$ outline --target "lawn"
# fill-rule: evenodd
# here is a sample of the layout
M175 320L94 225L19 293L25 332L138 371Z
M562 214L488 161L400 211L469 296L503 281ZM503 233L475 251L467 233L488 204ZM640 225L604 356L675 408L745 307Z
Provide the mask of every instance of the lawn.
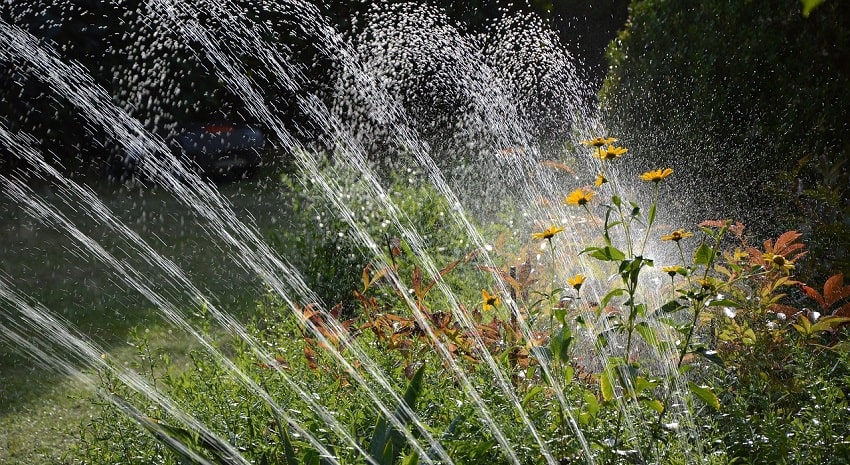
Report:
M145 332L149 340L173 354L186 354L193 341L175 335L140 294L126 286L103 266L76 251L74 241L59 232L46 228L27 216L5 196L0 198L0 227L5 239L0 245L0 274L5 275L17 291L67 319L97 343L112 357L128 360L135 349L127 343L132 328ZM93 411L89 392L79 383L51 372L5 345L0 348L0 463L20 464L61 463L63 455L78 443L80 428ZM192 212L168 194L148 186L122 187L95 185L94 189L113 212L162 254L174 260L199 288L204 290L224 308L239 316L249 310L263 289L255 278L224 260L216 243L208 239L197 225ZM261 235L286 222L285 194L271 176L261 176L253 180L219 185L220 191L232 204L237 215L244 220L255 218ZM70 217L79 221L80 229L88 232L110 251L118 251L120 243L116 236L72 211ZM52 202L56 201L55 193L43 186L38 193ZM141 269L145 273L156 273L153 268Z

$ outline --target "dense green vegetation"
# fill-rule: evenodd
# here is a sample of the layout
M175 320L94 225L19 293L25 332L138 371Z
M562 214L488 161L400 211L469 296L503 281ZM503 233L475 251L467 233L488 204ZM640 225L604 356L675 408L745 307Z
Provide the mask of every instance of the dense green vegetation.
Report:
M427 274L425 258L414 253L394 226L373 222L383 215L362 217L364 229L383 231L388 240L380 255L356 268L350 254L324 251L332 241L319 206L328 200L312 195L310 184L292 212L300 235L315 242L281 241L314 262L316 284L332 278L345 305L309 303L294 307L271 296L260 300L249 324L249 340L221 336L215 351L193 351L188 369L175 368L168 353L154 347L142 334L132 342L139 350L133 367L148 378L153 390L171 395L180 409L169 411L152 398L130 388L118 378L122 361L103 371L103 388L108 395L101 414L86 424L79 456L87 463L205 462L228 465L233 451L260 463L321 463L322 446L343 463L362 463L366 454L380 464L419 463L423 452L436 460L441 452L426 441L418 453L408 441L433 435L457 463L509 463L494 427L514 446L520 463L543 463L540 444L528 430L533 427L556 461L585 461L589 453L597 463L694 463L768 463L843 464L850 460L850 439L845 428L850 382L847 324L850 320L850 290L839 273L819 286L802 286L793 275L807 248L795 230L761 242L739 223L711 220L693 228L669 230L656 222L659 200L671 195L671 170L649 170L640 177L652 200L648 204L631 203L609 182L571 192L564 202L587 219L574 240L557 224L533 234L514 234L494 241L495 268L482 258L482 251L464 253L463 235L452 229L444 202L429 188L404 180L393 184L392 200L428 231L440 231L428 245L440 267L441 283ZM350 180L341 194L380 211L351 174L330 165L322 172ZM593 151L603 162L603 180L628 156L621 148L600 146ZM646 256L646 237L659 238L671 252L663 262ZM220 358L222 353L271 397L266 398ZM417 426L399 407L401 397L426 427ZM215 328L213 316L199 312L195 325ZM186 412L210 430L202 432L180 415ZM358 250L363 244L351 235L343 249ZM499 228L483 225L485 237L500 236ZM327 409L339 424L332 423L318 406ZM384 413L375 405L376 398L387 404ZM788 298L799 287L806 297ZM387 412L398 420L391 427ZM511 264L522 270L511 276ZM529 264L529 250L538 252Z

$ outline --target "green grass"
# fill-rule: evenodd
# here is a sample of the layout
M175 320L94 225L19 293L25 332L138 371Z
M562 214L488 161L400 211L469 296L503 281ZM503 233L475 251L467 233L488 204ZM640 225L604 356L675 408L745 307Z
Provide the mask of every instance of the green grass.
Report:
M127 343L133 327L145 332L148 340L178 359L189 351L194 344L189 338L176 336L140 294L130 289L102 265L75 251L75 242L62 234L41 225L24 213L6 197L0 197L0 227L4 232L4 239L0 245L0 272L8 278L18 293L62 316L118 360L129 360L136 350ZM63 463L63 457L78 441L80 428L93 413L89 392L78 382L49 371L9 346L0 346L0 463L18 464ZM102 200L127 224L162 254L174 260L195 284L222 307L237 315L245 315L262 291L261 284L251 275L233 265L199 227L193 213L170 195L150 187L119 188L95 185ZM221 185L219 189L229 199L240 218L255 217L262 236L270 229L286 225L285 196L276 182L264 177L253 181ZM73 212L68 213L81 227L112 253L120 255L121 244L116 235ZM135 263L143 272L155 278L159 273L141 263ZM45 188L40 193L53 202L52 194ZM0 310L6 311L5 303L0 302Z

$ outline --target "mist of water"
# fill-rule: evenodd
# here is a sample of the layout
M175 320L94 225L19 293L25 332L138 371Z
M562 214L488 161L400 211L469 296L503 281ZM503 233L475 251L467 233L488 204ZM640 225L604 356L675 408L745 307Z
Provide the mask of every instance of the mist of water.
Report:
M420 230L393 201L381 170L394 165L374 156L376 139L424 176L449 205L452 219L488 268L498 268L471 217L482 211L498 211L500 200L509 201L523 213L514 227L525 231L556 223L571 225L571 212L563 207L543 207L539 199L558 199L563 193L561 179L540 162L560 155L552 147L576 147L579 140L602 134L603 127L588 103L588 90L576 81L573 61L535 18L506 16L487 34L472 36L462 33L436 9L411 4L385 5L372 11L365 32L351 39L336 31L315 6L297 1L261 4L293 18L301 33L340 68L334 95L329 99L309 94L303 71L289 61L286 52L264 38L265 25L248 23L245 13L228 1L186 3L166 0L152 0L139 15L153 30L168 30L210 65L211 70L232 93L240 96L248 113L270 131L276 149L294 158L301 172L316 184L376 263L391 267L380 238L372 237L344 195L343 181L320 167L323 151L330 150L340 167L356 174L421 264L426 279L433 279L461 325L475 336L476 346L495 383L532 437L541 457L549 464L559 463L475 329L471 314L444 280ZM395 391L389 378L355 341L343 355L301 311L309 304L327 310L296 268L267 244L252 223L240 221L231 204L209 183L174 159L165 143L118 105L78 64L61 60L56 52L13 24L1 23L0 28L0 61L17 63L75 108L76 115L108 133L128 156L138 159L144 179L170 193L196 215L194 227L220 247L224 260L259 277L327 350L337 364L369 395L374 407L399 430L424 463L453 463L448 451ZM247 344L260 360L274 366L274 356L234 317L220 307L174 263L122 222L91 190L71 180L47 163L26 135L14 134L0 125L0 144L30 164L29 173L2 177L3 194L29 216L69 237L75 250L144 296L167 322L194 338L212 358L333 463L333 454L220 350L188 317L195 307L207 309L223 330ZM215 435L135 374L103 362L100 349L47 308L27 304L6 278L1 284L2 298L12 310L0 321L3 338L56 371L94 383L85 369L108 370L127 386L150 399L194 431ZM391 272L386 277L405 297L409 308L509 462L519 464L518 438L508 437L462 366L432 329L399 275ZM438 97L446 100L466 102L439 147L425 140L416 102ZM371 461L356 439L297 381L278 369L285 384L326 423L341 442ZM317 133L308 140L291 130L281 111L263 97L264 85L295 94L296 106ZM559 270L584 270L588 266L578 255L582 241L579 227L566 230L567 245L556 250ZM119 242L119 255L109 251L68 216L69 210L108 230L109 236ZM568 130L554 136L539 131L539 122L556 114ZM270 82L259 83L237 57L255 57ZM561 387L549 371L544 374L563 412L572 411ZM569 423L582 446L586 463L593 463L593 454L574 418ZM48 184L58 195L49 199L27 186L31 177ZM577 170L596 171L596 163L576 153ZM464 153L463 167L444 162L445 152ZM217 20L215 33L197 19L203 10ZM129 416L144 421L132 407L113 398L115 405ZM412 420L415 434L400 423L393 412L399 410ZM517 318L524 336L531 340L532 330L523 318ZM521 315L516 303L506 298L511 313ZM502 296L511 294L505 282L497 282ZM425 80L435 87L420 89L411 84ZM548 70L540 75L529 71L531 65ZM555 110L541 117L539 104ZM340 323L328 317L331 327L341 332ZM662 365L671 354L654 354ZM236 450L229 451L235 460L246 463ZM600 298L591 287L587 298ZM543 97L528 92L544 89Z

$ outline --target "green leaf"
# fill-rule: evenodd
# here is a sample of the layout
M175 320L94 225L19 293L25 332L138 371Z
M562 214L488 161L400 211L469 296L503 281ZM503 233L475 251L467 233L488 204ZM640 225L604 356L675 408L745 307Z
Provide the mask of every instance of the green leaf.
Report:
M602 311L606 308L611 299L618 296L627 294L627 290L620 288L615 288L608 292L599 303L599 307Z
M695 265L703 265L708 266L714 258L714 250L703 241L697 249L694 254L694 258L693 260Z
M402 460L402 465L418 465L419 461L419 457L417 452L412 452L411 454L404 458L403 462Z
M622 201L620 197L615 195L611 197L612 203L618 207L620 207L622 203Z
M663 413L664 409L662 402L657 399L640 399L639 403L644 406L649 408L659 413Z
M540 386L536 386L528 390L521 403L522 408L526 408L528 404L531 400L538 395L543 392L543 388Z
M846 317L831 316L827 316L820 319L815 324L811 326L810 330L810 334L814 334L818 332L829 331L840 325L850 322L850 318Z
M588 253L592 257L602 261L619 261L625 259L625 253L612 246L606 246L604 247L588 247L581 251L580 254Z
M294 449L292 445L290 436L286 421L279 415L273 411L275 418L275 423L278 431L278 435L282 444L284 452L283 461L283 465L298 465Z
M694 351L696 353L700 355L710 361L722 367L725 366L724 362L717 353L716 351L712 350L708 350L704 347L700 347Z
M386 419L382 417L378 421L369 448L370 453L375 460L382 465L392 465L395 454L402 449L404 440L402 434L394 429L391 423ZM403 397L405 403L410 409L414 408L416 400L423 393L424 365L416 371L408 386ZM405 413L400 405L395 411L394 415L399 422L404 425L408 424L410 420L409 416Z
M807 18L808 18L811 12L819 5L825 1L823 0L801 0L802 8L802 15Z
M648 226L650 226L653 224L656 217L656 205L654 202L650 207L648 214Z
M719 306L736 308L740 308L740 304L738 302L726 299L719 300L711 300L707 305L711 307Z
M643 321L638 323L635 327L635 329L642 338L652 347L658 347L659 341L656 335L654 330L649 326L647 322Z
M604 401L608 402L613 400L615 396L614 385L610 375L610 372L607 370L600 375L600 387L602 395Z
M708 405L716 410L720 410L720 405L719 400L716 395L712 392L710 388L704 387L699 386L692 382L688 382L688 386L691 391L700 399Z
M321 457L317 451L310 449L305 452L302 457L302 465L321 465Z
M569 350L572 340L571 332L568 326L562 326L560 330L552 337L549 346L555 360L566 361L569 359Z
M595 416L599 410L599 403L597 398L595 394L589 391L585 391L583 396L587 407L587 411L591 416Z
M685 308L687 308L681 304L677 300L673 300L664 304L659 310L663 313L673 313Z

